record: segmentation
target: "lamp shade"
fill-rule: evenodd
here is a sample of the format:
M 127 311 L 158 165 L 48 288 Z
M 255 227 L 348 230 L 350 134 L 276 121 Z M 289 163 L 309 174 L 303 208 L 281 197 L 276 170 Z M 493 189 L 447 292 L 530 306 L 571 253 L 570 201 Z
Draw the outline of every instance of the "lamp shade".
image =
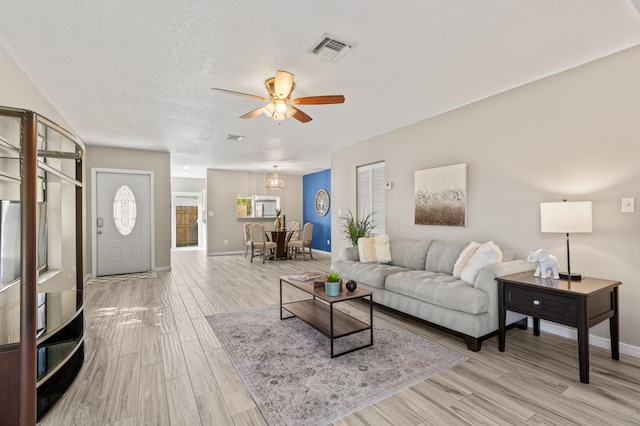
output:
M 556 233 L 587 233 L 592 232 L 592 201 L 570 202 L 565 201 L 563 202 L 546 202 L 540 204 L 541 222 L 541 232 Z

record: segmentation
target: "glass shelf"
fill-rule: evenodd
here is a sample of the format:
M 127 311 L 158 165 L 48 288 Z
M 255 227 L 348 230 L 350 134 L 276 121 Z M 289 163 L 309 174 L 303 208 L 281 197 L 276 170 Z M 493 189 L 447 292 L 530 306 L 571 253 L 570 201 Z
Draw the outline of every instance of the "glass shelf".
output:
M 56 371 L 58 366 L 76 351 L 80 342 L 82 342 L 83 338 L 79 338 L 63 342 L 38 347 L 37 360 L 37 377 L 38 385 L 45 378 Z

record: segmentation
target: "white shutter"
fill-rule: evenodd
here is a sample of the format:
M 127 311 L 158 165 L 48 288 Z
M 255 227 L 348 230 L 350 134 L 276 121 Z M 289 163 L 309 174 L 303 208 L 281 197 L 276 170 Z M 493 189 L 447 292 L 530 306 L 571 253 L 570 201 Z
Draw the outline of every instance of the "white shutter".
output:
M 375 226 L 374 233 L 378 235 L 386 233 L 385 232 L 385 174 L 384 163 L 382 163 L 381 167 L 372 168 L 372 211 L 373 213 L 372 218 Z
M 358 184 L 357 191 L 358 195 L 357 216 L 359 218 L 363 218 L 370 214 L 372 210 L 371 195 L 371 173 L 369 169 L 363 169 L 361 166 L 358 170 Z
M 358 186 L 357 187 L 358 199 L 357 214 L 359 218 L 363 218 L 370 214 L 374 225 L 373 234 L 379 235 L 385 233 L 385 162 L 357 167 Z

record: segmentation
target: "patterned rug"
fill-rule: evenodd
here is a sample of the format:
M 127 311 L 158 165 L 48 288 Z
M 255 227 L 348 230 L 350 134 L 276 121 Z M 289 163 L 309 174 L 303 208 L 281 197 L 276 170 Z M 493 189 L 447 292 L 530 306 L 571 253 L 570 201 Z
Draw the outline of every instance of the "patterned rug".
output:
M 124 274 L 101 276 L 95 277 L 88 281 L 88 284 L 102 283 L 111 282 L 117 282 L 126 280 L 139 279 L 145 279 L 156 278 L 157 276 L 156 272 L 151 271 L 145 272 Z
M 280 321 L 278 305 L 251 310 L 208 316 L 208 321 L 269 425 L 324 425 L 418 383 L 464 361 L 469 358 L 374 317 L 374 345 L 333 359 L 330 358 L 330 340 L 297 318 Z M 336 352 L 368 342 L 370 332 L 366 331 L 334 341 Z M 361 312 L 346 306 L 350 313 Z M 368 313 L 362 318 L 368 322 Z

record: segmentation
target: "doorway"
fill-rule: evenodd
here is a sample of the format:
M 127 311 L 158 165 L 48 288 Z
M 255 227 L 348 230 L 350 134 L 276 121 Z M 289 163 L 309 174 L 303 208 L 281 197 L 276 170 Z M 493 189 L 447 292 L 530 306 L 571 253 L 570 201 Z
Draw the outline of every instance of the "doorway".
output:
M 92 199 L 93 221 L 92 225 L 93 275 L 100 276 L 150 271 L 152 267 L 152 241 L 153 217 L 151 209 L 153 194 L 152 190 L 153 172 L 98 169 L 92 169 L 93 174 Z
M 202 213 L 203 209 L 202 194 L 193 192 L 177 192 L 172 194 L 172 248 L 203 248 L 203 226 Z

